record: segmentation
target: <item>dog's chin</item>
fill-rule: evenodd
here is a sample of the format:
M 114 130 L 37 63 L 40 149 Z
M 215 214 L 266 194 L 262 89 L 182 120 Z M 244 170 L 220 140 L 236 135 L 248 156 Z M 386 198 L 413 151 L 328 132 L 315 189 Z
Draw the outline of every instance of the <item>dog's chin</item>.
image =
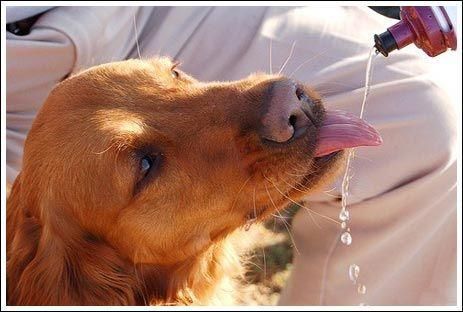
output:
M 314 158 L 312 168 L 316 168 L 315 172 L 314 170 L 309 169 L 307 174 L 297 183 L 298 188 L 303 188 L 307 189 L 307 194 L 303 194 L 302 192 L 298 192 L 300 196 L 306 195 L 330 183 L 337 175 L 337 174 L 342 167 L 341 164 L 345 154 L 344 150 L 339 150 L 323 156 Z
M 251 221 L 262 221 L 269 217 L 272 214 L 287 207 L 290 203 L 296 203 L 306 196 L 310 194 L 313 189 L 319 189 L 333 181 L 342 167 L 341 164 L 345 154 L 343 150 L 340 150 L 323 156 L 314 158 L 313 167 L 318 169 L 314 172 L 310 167 L 305 175 L 299 182 L 295 184 L 293 189 L 290 189 L 280 198 L 256 207 L 251 210 L 245 217 L 244 224 L 248 223 Z M 299 191 L 302 189 L 307 189 L 307 192 Z

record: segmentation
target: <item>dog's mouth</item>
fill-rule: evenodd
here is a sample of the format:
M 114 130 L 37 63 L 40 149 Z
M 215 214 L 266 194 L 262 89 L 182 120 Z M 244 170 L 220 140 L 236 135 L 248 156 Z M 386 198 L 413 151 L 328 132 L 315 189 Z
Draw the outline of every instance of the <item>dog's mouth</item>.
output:
M 323 166 L 332 161 L 339 155 L 342 153 L 342 150 L 338 150 L 322 156 L 315 157 L 315 160 L 318 167 L 319 167 Z M 307 179 L 309 176 L 308 174 Z
M 378 131 L 365 121 L 358 117 L 346 112 L 337 110 L 326 110 L 324 119 L 319 129 L 318 140 L 313 157 L 315 162 L 316 167 L 322 170 L 331 164 L 337 161 L 345 149 L 363 146 L 377 146 L 382 144 L 382 139 Z M 309 172 L 299 183 L 303 185 L 310 183 L 311 175 Z
M 376 146 L 381 145 L 382 139 L 378 131 L 365 121 L 349 113 L 337 110 L 326 110 L 324 119 L 319 129 L 318 137 L 318 141 L 313 155 L 316 169 L 318 168 L 317 172 L 309 170 L 296 184 L 293 189 L 285 190 L 280 190 L 281 198 L 271 200 L 271 202 L 255 207 L 246 217 L 247 222 L 262 219 L 279 207 L 284 203 L 295 202 L 298 200 L 292 198 L 293 193 L 303 194 L 297 189 L 301 187 L 309 187 L 313 181 L 315 175 L 323 175 L 326 168 L 328 168 L 341 157 L 345 149 L 363 146 Z

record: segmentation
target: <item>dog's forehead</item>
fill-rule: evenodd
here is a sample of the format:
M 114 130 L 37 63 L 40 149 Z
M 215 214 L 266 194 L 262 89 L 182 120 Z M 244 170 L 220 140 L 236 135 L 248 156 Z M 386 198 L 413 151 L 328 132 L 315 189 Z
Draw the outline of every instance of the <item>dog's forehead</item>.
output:
M 175 65 L 174 61 L 169 58 L 165 57 L 158 57 L 144 60 L 137 59 L 133 59 L 125 61 L 112 63 L 108 64 L 110 70 L 120 72 L 125 72 L 128 74 L 136 74 L 141 71 L 151 73 L 170 73 L 170 71 Z
M 159 58 L 145 59 L 133 59 L 117 62 L 108 63 L 95 66 L 75 74 L 70 77 L 59 84 L 51 94 L 51 98 L 61 100 L 65 98 L 69 99 L 68 104 L 76 103 L 80 106 L 85 102 L 87 107 L 91 103 L 95 103 L 99 106 L 111 105 L 115 103 L 122 105 L 126 105 L 132 103 L 136 99 L 144 99 L 163 98 L 164 94 L 163 90 L 176 91 L 178 85 L 172 73 L 172 68 L 176 65 L 170 58 L 164 57 Z
M 109 108 L 105 109 L 101 109 L 94 112 L 90 119 L 97 127 L 102 133 L 107 133 L 113 136 L 135 135 L 139 135 L 143 133 L 145 125 L 143 119 L 143 118 L 132 112 L 118 108 Z
M 156 58 L 152 58 L 145 61 L 144 62 L 149 64 L 155 68 L 161 70 L 170 69 L 177 63 L 171 59 L 167 57 L 154 57 Z
M 120 77 L 130 77 L 135 78 L 141 76 L 151 76 L 154 78 L 158 76 L 161 80 L 164 74 L 169 75 L 171 70 L 175 65 L 174 61 L 167 57 L 155 57 L 157 58 L 143 59 L 145 60 L 137 59 L 131 59 L 123 61 L 107 63 L 95 66 L 82 71 L 72 76 L 70 80 L 75 77 L 83 77 L 93 79 L 110 79 Z

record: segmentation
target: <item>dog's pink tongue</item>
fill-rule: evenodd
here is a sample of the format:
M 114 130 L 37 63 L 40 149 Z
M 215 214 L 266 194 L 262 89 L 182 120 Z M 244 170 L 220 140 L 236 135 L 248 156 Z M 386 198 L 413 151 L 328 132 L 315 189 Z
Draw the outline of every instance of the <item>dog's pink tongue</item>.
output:
M 342 111 L 334 110 L 326 111 L 325 119 L 320 129 L 318 145 L 315 152 L 315 157 L 320 157 L 343 149 L 361 146 L 377 146 L 382 143 L 382 139 L 379 133 L 371 126 L 363 120 L 351 114 Z

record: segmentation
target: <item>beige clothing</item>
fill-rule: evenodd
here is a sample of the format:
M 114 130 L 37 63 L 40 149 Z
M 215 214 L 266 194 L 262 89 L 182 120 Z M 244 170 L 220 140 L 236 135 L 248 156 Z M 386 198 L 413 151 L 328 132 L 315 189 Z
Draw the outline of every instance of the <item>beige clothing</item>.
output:
M 353 242 L 348 248 L 339 243 L 340 226 L 315 217 L 319 227 L 312 220 L 305 210 L 298 211 L 292 227 L 299 253 L 295 256 L 293 272 L 280 300 L 283 305 L 354 305 L 361 303 L 373 305 L 456 305 L 456 223 L 456 116 L 449 97 L 426 74 L 428 57 L 414 47 L 392 53 L 388 58 L 378 56 L 375 62 L 372 91 L 367 105 L 365 118 L 379 130 L 385 143 L 380 147 L 357 149 L 349 197 L 350 223 Z M 11 183 L 21 166 L 22 145 L 33 118 L 53 85 L 69 73 L 95 64 L 138 56 L 133 23 L 136 18 L 141 56 L 145 58 L 157 54 L 169 55 L 181 61 L 183 69 L 202 80 L 223 80 L 240 79 L 255 71 L 268 71 L 271 62 L 273 72 L 277 72 L 290 52 L 292 44 L 296 42 L 294 52 L 282 72 L 294 77 L 311 85 L 324 95 L 326 106 L 359 113 L 363 93 L 366 61 L 374 33 L 380 33 L 395 22 L 366 8 L 344 7 L 317 8 L 251 7 L 112 8 L 62 7 L 47 12 L 38 21 L 29 35 L 20 37 L 7 33 L 7 178 Z M 306 200 L 310 208 L 337 219 L 341 203 L 324 192 Z M 366 285 L 366 294 L 360 295 L 348 277 L 348 266 L 353 263 L 360 266 L 359 283 Z M 339 187 L 330 194 L 339 194 Z

